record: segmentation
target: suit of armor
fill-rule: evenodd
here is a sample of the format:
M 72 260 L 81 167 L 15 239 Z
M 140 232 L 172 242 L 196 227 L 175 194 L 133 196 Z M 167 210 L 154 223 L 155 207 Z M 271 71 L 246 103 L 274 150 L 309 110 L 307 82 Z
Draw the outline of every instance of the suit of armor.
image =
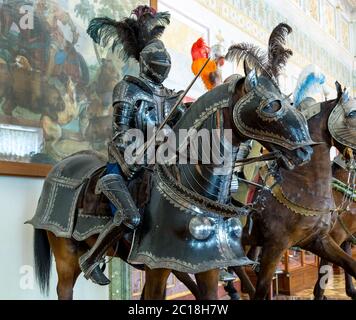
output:
M 126 76 L 116 86 L 113 93 L 113 131 L 112 140 L 109 146 L 109 159 L 107 167 L 107 174 L 98 181 L 97 191 L 102 192 L 110 201 L 114 219 L 106 225 L 93 248 L 80 258 L 80 266 L 86 277 L 98 284 L 105 285 L 110 282 L 102 272 L 99 266 L 103 256 L 109 247 L 119 240 L 127 228 L 134 229 L 139 225 L 141 218 L 139 211 L 128 190 L 126 182 L 134 178 L 137 172 L 141 170 L 141 166 L 136 164 L 129 165 L 124 158 L 124 153 L 127 146 L 124 137 L 127 131 L 132 128 L 140 129 L 144 134 L 149 126 L 155 127 L 161 124 L 170 112 L 180 94 L 166 88 L 162 84 L 168 75 L 171 65 L 170 57 L 163 44 L 160 40 L 153 40 L 142 51 L 140 55 L 140 77 Z M 183 107 L 179 107 L 170 120 L 174 122 L 183 112 Z

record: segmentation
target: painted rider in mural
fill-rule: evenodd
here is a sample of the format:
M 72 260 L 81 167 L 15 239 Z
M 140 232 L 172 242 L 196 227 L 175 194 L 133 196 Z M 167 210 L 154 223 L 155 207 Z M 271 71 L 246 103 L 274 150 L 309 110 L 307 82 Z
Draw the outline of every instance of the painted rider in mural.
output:
M 78 81 L 80 77 L 80 70 L 77 65 L 68 63 L 68 55 L 74 50 L 74 46 L 77 42 L 79 38 L 79 34 L 73 21 L 66 7 L 67 5 L 66 1 L 60 1 L 60 3 L 56 3 L 52 1 L 38 0 L 36 4 L 35 11 L 38 16 L 42 18 L 46 25 L 46 29 L 49 33 L 51 40 L 48 55 L 48 60 L 46 74 L 47 77 L 64 75 L 71 77 L 74 81 Z M 71 42 L 67 39 L 62 29 L 60 28 L 59 23 L 64 26 L 69 28 L 71 32 Z
M 110 282 L 100 269 L 99 264 L 108 248 L 119 239 L 127 228 L 134 229 L 139 225 L 141 218 L 139 211 L 127 187 L 127 182 L 133 179 L 142 172 L 142 166 L 136 165 L 128 165 L 124 158 L 124 151 L 128 144 L 124 138 L 126 131 L 134 127 L 145 133 L 148 126 L 157 126 L 162 123 L 181 94 L 165 88 L 162 84 L 167 77 L 171 67 L 171 58 L 163 43 L 159 38 L 163 34 L 165 27 L 170 21 L 170 15 L 166 12 L 158 12 L 147 6 L 140 6 L 133 11 L 131 17 L 118 21 L 107 18 L 96 18 L 91 21 L 88 30 L 89 34 L 95 42 L 105 46 L 113 39 L 113 50 L 118 45 L 122 45 L 122 52 L 125 58 L 134 58 L 139 62 L 140 72 L 140 77 L 126 76 L 116 86 L 113 93 L 113 131 L 112 140 L 109 144 L 109 160 L 107 166 L 107 174 L 100 179 L 97 186 L 98 191 L 102 192 L 109 200 L 114 217 L 113 221 L 108 223 L 101 233 L 92 249 L 80 258 L 80 266 L 86 277 L 98 284 L 105 285 Z M 179 107 L 177 113 L 173 118 L 177 119 L 183 111 L 183 107 Z M 136 33 L 131 32 L 136 29 Z

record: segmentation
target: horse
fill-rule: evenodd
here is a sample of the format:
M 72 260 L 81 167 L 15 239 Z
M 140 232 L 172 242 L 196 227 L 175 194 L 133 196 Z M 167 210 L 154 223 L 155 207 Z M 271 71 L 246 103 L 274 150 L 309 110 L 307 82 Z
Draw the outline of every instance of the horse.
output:
M 79 267 L 78 260 L 96 241 L 100 228 L 96 224 L 91 230 L 87 230 L 82 238 L 75 235 L 80 222 L 82 217 L 89 217 L 80 213 L 101 211 L 103 213 L 96 218 L 110 218 L 111 214 L 107 199 L 103 195 L 95 195 L 95 181 L 105 170 L 105 159 L 93 152 L 82 152 L 69 157 L 58 163 L 46 179 L 37 210 L 33 219 L 29 222 L 35 227 L 34 244 L 35 272 L 42 291 L 48 289 L 52 252 L 55 258 L 58 277 L 57 291 L 59 299 L 72 299 L 75 282 L 81 271 Z M 218 87 L 207 93 L 190 106 L 176 126 L 177 127 L 189 120 L 198 120 L 196 112 L 200 112 L 206 116 L 209 108 L 210 115 L 214 116 L 218 115 L 215 122 L 224 129 L 231 129 L 233 133 L 233 138 L 231 142 L 234 148 L 242 141 L 252 136 L 259 141 L 269 150 L 283 153 L 278 162 L 282 166 L 290 169 L 296 165 L 300 165 L 310 160 L 313 142 L 310 138 L 305 120 L 298 111 L 290 107 L 286 100 L 270 79 L 264 76 L 257 76 L 256 72 L 251 71 L 246 77 L 238 77 L 233 81 Z M 70 183 L 75 193 L 72 206 L 64 208 L 61 201 L 62 218 L 67 216 L 72 229 L 58 229 L 55 223 L 51 224 L 48 219 L 48 212 L 42 211 L 46 203 L 52 203 L 51 208 L 56 208 L 55 201 L 48 193 L 49 189 L 55 180 L 61 184 Z M 144 299 L 163 298 L 166 279 L 171 270 L 153 269 L 146 269 L 147 278 L 144 293 Z M 207 290 L 217 286 L 218 271 L 214 270 L 196 274 L 196 279 L 200 290 L 199 299 L 216 298 L 213 290 Z M 107 252 L 107 256 L 116 256 L 128 262 L 132 231 L 128 231 L 125 237 Z M 71 178 L 63 179 L 56 174 L 74 161 L 78 164 Z M 153 188 L 150 200 L 146 207 L 144 217 L 150 209 L 150 205 L 159 205 L 165 201 Z M 261 86 L 267 86 L 268 90 L 263 91 L 261 98 L 269 103 L 259 106 L 260 99 L 249 105 L 248 100 L 253 98 L 256 92 L 260 92 Z M 225 184 L 232 176 L 229 174 L 219 177 Z M 212 201 L 219 207 L 218 211 L 226 209 L 226 205 L 219 206 L 218 201 Z M 220 95 L 223 99 L 224 104 L 219 106 L 216 102 Z M 240 106 L 248 104 L 244 112 L 235 106 Z M 269 124 L 274 123 L 270 128 L 262 119 L 267 119 Z M 74 212 L 75 216 L 70 217 L 69 210 Z M 81 182 L 76 183 L 79 175 Z M 240 120 L 247 121 L 244 125 Z M 84 175 L 81 170 L 87 170 Z M 274 92 L 271 99 L 270 92 Z M 166 208 L 166 212 L 173 208 Z M 62 210 L 68 210 L 67 214 Z M 205 168 L 201 166 L 198 170 Z
M 351 248 L 350 237 L 355 241 L 354 233 L 356 233 L 356 206 L 353 201 L 348 207 L 340 212 L 336 221 L 329 234 L 336 243 L 343 248 L 344 251 L 350 255 L 352 254 Z M 340 166 L 340 161 L 334 162 L 332 169 L 333 173 L 333 177 L 344 183 L 346 186 L 349 174 L 345 167 L 345 163 L 343 160 Z M 321 277 L 325 274 L 322 272 L 323 266 L 328 265 L 328 261 L 321 259 L 319 266 L 319 278 L 314 287 L 314 298 L 317 300 L 327 299 L 324 295 L 325 290 L 320 285 Z M 345 290 L 347 295 L 354 300 L 356 299 L 356 291 L 353 284 L 351 276 L 345 271 Z M 333 194 L 336 204 L 341 204 L 345 193 L 334 187 Z
M 6 40 L 9 37 L 11 29 L 13 25 L 17 25 L 18 35 L 17 41 L 18 51 L 13 53 L 12 47 L 16 44 L 10 42 L 7 49 L 14 55 L 25 55 L 35 69 L 45 71 L 47 60 L 47 53 L 50 41 L 50 34 L 46 28 L 46 25 L 42 19 L 35 14 L 33 18 L 34 28 L 21 28 L 20 22 L 23 17 L 19 6 L 28 5 L 32 6 L 32 3 L 24 1 L 19 1 L 13 4 L 5 3 L 0 6 L 1 27 L 0 32 L 0 36 Z
M 335 141 L 329 130 L 328 120 L 334 109 L 341 108 L 342 94 L 341 86 L 337 83 L 338 98 L 321 103 L 319 112 L 308 120 L 309 128 L 312 138 L 323 143 L 315 147 L 311 161 L 301 167 L 297 167 L 292 171 L 287 171 L 280 167 L 278 175 L 271 172 L 264 182 L 273 190 L 260 190 L 254 199 L 256 211 L 252 215 L 252 226 L 251 233 L 249 233 L 250 223 L 245 226 L 242 239 L 243 245 L 262 246 L 262 252 L 254 299 L 262 299 L 266 298 L 275 269 L 285 250 L 293 246 L 297 246 L 309 251 L 341 267 L 356 278 L 356 262 L 340 248 L 329 233 L 336 218 L 334 209 L 334 201 L 331 186 L 332 172 L 329 151 L 334 144 L 340 152 L 344 152 L 348 147 Z M 351 113 L 345 116 L 351 118 L 355 115 Z

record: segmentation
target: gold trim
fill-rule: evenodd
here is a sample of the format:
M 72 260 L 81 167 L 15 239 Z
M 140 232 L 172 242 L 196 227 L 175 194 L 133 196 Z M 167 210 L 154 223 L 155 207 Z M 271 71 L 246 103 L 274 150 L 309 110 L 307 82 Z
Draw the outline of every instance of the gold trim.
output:
M 304 216 L 318 216 L 327 213 L 327 212 L 316 210 L 309 209 L 296 204 L 291 201 L 284 195 L 280 185 L 279 185 L 275 179 L 272 175 L 268 174 L 267 166 L 265 166 L 260 169 L 260 173 L 261 177 L 265 183 L 266 186 L 270 188 L 272 195 L 283 205 L 289 209 L 293 212 Z

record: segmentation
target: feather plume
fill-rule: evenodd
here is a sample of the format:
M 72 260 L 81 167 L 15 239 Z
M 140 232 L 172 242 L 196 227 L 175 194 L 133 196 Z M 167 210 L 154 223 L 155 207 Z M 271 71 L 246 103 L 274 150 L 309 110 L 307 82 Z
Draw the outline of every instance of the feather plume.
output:
M 281 71 L 285 66 L 288 60 L 293 54 L 291 50 L 284 47 L 286 43 L 286 37 L 292 32 L 292 28 L 288 24 L 284 23 L 281 23 L 275 27 L 270 36 L 268 46 L 268 69 L 275 77 L 277 79 Z
M 325 77 L 315 65 L 309 65 L 302 71 L 298 79 L 297 85 L 293 95 L 294 105 L 296 107 L 307 97 L 311 95 L 321 91 L 325 82 Z
M 242 43 L 233 45 L 229 48 L 225 58 L 230 61 L 235 60 L 238 65 L 242 60 L 246 60 L 249 66 L 254 68 L 262 73 L 266 73 L 267 58 L 267 54 L 260 48 L 252 44 L 246 43 Z
M 167 12 L 156 12 L 154 9 L 147 6 L 140 6 L 132 11 L 132 16 L 124 19 L 120 21 L 116 21 L 107 17 L 101 17 L 92 19 L 89 24 L 87 32 L 94 42 L 102 46 L 107 47 L 112 41 L 112 50 L 114 51 L 120 48 L 120 52 L 124 59 L 133 58 L 139 61 L 140 53 L 147 44 L 151 41 L 161 37 L 166 27 L 170 22 L 170 14 Z
M 199 59 L 204 58 L 208 58 L 210 53 L 210 48 L 205 42 L 203 38 L 199 38 L 192 46 L 191 50 L 191 54 L 193 61 Z

